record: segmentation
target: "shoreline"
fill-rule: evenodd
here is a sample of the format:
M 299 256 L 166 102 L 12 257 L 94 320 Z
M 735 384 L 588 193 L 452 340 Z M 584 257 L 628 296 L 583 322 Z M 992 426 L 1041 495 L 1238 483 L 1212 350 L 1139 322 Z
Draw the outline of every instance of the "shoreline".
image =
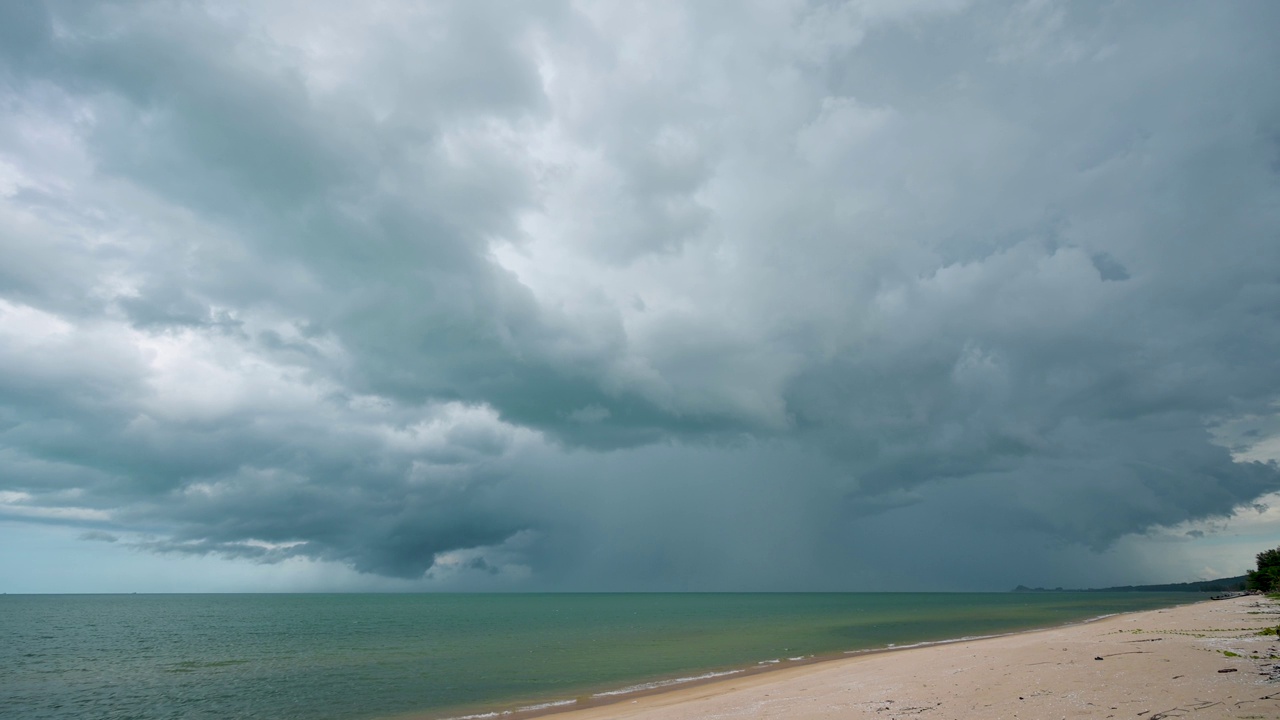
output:
M 1152 699 L 1177 699 L 1180 690 L 1212 695 L 1240 686 L 1243 678 L 1255 679 L 1257 668 L 1215 668 L 1211 678 L 1202 666 L 1207 662 L 1234 661 L 1269 666 L 1267 684 L 1251 702 L 1265 706 L 1269 716 L 1280 716 L 1280 649 L 1276 636 L 1258 636 L 1257 631 L 1280 623 L 1280 605 L 1257 595 L 1220 600 L 1208 600 L 1161 609 L 1106 615 L 1070 623 L 979 637 L 967 637 L 798 658 L 668 680 L 520 707 L 451 717 L 455 720 L 555 718 L 562 720 L 604 720 L 610 718 L 690 719 L 708 716 L 753 716 L 770 707 L 769 717 L 804 718 L 828 716 L 846 717 L 900 717 L 946 708 L 949 717 L 992 717 L 990 710 L 1001 702 L 1014 702 L 1024 717 L 1061 716 L 1064 708 L 1044 706 L 1050 698 L 1097 696 L 1089 705 L 1112 708 L 1098 717 L 1125 717 L 1118 708 L 1151 687 Z M 1159 667 L 1189 665 L 1199 669 L 1196 683 L 1173 683 L 1173 687 L 1153 689 L 1190 675 L 1162 679 L 1152 674 L 1134 676 L 1130 667 L 1116 677 L 1105 676 L 1134 658 L 1099 664 L 1114 655 L 1161 655 Z M 1213 711 L 1222 702 L 1189 697 L 1182 703 L 1147 710 L 1142 717 L 1151 720 L 1170 710 L 1198 710 L 1196 717 L 1250 717 Z M 1246 647 L 1267 643 L 1265 652 L 1236 652 L 1235 656 L 1206 652 L 1215 642 Z M 1057 664 L 1051 682 L 1068 689 L 1048 690 L 1042 673 L 1026 673 L 1025 667 Z M 1030 689 L 1002 694 L 997 689 L 1001 680 L 1019 674 Z M 937 691 L 937 677 L 964 674 L 969 686 L 959 683 L 944 693 Z M 965 663 L 984 653 L 996 660 L 982 672 L 973 672 Z M 1061 642 L 1080 651 L 1063 656 L 1048 646 Z M 1116 649 L 1116 644 L 1158 649 L 1161 651 Z M 1136 632 L 1144 637 L 1121 641 L 1119 634 Z M 1228 618 L 1234 623 L 1205 624 L 1205 620 Z M 961 713 L 951 706 L 972 706 Z M 1133 627 L 1138 622 L 1152 629 Z

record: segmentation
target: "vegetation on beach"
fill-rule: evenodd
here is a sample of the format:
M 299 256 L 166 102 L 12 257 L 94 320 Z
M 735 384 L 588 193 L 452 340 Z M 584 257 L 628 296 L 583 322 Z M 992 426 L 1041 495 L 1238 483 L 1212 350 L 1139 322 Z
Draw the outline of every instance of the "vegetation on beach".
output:
M 1256 557 L 1257 569 L 1247 571 L 1247 587 L 1251 590 L 1258 590 L 1264 592 L 1273 592 L 1280 591 L 1280 547 L 1259 552 Z

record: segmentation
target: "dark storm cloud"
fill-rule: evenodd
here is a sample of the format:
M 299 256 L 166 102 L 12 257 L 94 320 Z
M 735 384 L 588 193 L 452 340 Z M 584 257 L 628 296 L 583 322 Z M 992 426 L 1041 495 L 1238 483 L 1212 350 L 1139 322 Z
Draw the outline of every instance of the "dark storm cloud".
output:
M 1088 582 L 1087 564 L 1127 535 L 1229 513 L 1280 487 L 1276 464 L 1234 459 L 1214 429 L 1276 413 L 1280 291 L 1280 112 L 1271 4 L 1185 4 L 1159 12 L 1120 3 L 810 2 L 621 6 L 564 3 L 290 4 L 19 3 L 1 9 L 4 102 L 0 125 L 0 380 L 0 514 L 83 525 L 147 550 L 275 562 L 298 556 L 340 562 L 367 573 L 461 583 L 482 575 L 533 588 L 912 587 L 906 567 L 947 587 L 994 587 L 1050 561 Z M 1264 440 L 1240 435 L 1238 454 Z

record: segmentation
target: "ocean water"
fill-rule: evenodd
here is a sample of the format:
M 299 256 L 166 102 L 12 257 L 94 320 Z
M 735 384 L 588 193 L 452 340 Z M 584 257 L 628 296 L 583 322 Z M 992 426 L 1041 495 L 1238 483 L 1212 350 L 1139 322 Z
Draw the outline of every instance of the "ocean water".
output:
M 1051 626 L 1114 613 L 1165 607 L 1201 599 L 1199 595 L 1142 593 L 946 594 L 923 593 L 703 594 L 655 594 L 0 595 L 0 718 L 262 719 L 349 720 L 402 716 L 445 717 L 490 712 L 575 698 L 797 658 Z

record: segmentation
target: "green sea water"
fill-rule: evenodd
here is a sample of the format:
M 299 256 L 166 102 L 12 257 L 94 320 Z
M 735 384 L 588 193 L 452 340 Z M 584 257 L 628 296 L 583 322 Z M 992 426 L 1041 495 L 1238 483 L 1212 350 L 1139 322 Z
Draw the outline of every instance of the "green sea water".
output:
M 1045 627 L 1116 613 L 1170 606 L 1202 599 L 1191 593 L 935 594 L 931 593 L 697 594 L 646 594 L 0 595 L 0 718 L 261 719 L 350 720 L 418 713 L 429 718 L 475 714 L 574 698 L 796 658 Z

